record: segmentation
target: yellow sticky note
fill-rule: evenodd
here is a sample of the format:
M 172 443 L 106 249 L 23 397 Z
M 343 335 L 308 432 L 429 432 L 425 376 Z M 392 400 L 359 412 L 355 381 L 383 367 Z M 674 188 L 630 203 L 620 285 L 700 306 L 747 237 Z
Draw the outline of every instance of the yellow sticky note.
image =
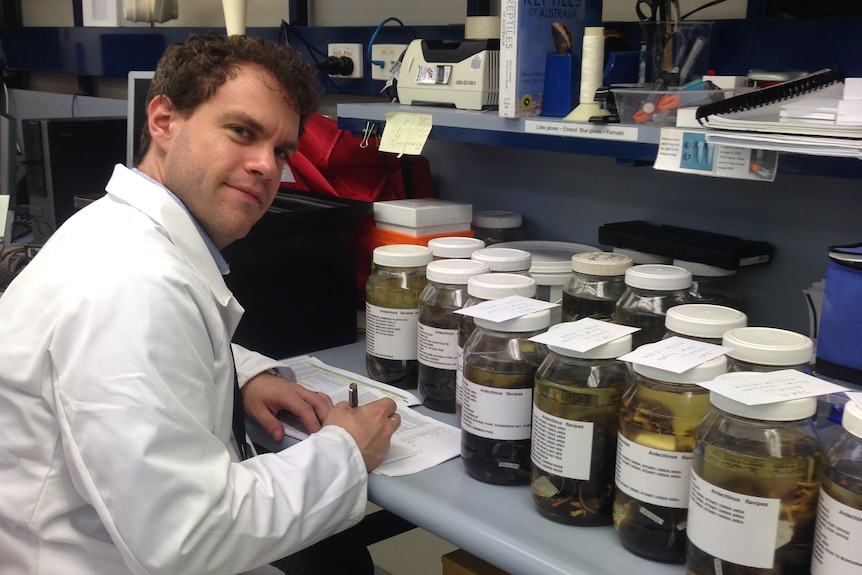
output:
M 413 155 L 420 155 L 432 127 L 432 116 L 428 114 L 421 114 L 402 112 L 392 112 L 386 114 L 386 122 L 381 140 L 379 149 L 382 151 L 396 153 L 399 157 L 404 154 Z

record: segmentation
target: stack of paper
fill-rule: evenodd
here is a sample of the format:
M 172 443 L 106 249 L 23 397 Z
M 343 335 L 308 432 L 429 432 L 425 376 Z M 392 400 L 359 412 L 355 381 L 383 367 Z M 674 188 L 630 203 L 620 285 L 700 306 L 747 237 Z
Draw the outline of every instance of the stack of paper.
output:
M 809 98 L 804 101 L 796 102 L 790 102 L 782 105 L 779 115 L 779 121 L 784 122 L 795 122 L 817 124 L 834 124 L 837 119 L 839 104 L 842 101 L 838 98 Z
M 846 78 L 845 82 L 843 98 L 838 103 L 836 118 L 836 124 L 845 125 L 862 124 L 862 78 Z

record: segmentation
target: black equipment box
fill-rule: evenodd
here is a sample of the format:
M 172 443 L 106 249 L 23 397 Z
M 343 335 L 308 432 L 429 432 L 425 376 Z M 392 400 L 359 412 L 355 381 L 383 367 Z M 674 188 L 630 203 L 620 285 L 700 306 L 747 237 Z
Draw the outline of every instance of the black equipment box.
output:
M 255 224 L 248 235 L 223 249 L 222 252 L 232 271 L 225 278 L 226 282 L 246 311 L 234 337 L 234 342 L 277 359 L 355 342 L 357 334 L 357 236 L 362 216 L 371 213 L 373 204 L 312 193 L 281 190 L 267 213 Z

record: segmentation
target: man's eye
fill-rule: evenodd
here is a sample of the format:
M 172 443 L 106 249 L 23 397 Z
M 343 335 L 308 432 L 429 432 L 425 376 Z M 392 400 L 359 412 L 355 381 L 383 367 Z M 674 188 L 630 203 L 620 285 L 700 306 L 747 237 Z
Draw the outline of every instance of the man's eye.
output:
M 233 125 L 232 130 L 239 135 L 244 137 L 248 137 L 249 136 L 251 132 L 247 129 L 241 126 L 234 126 Z
M 285 162 L 289 160 L 291 155 L 291 152 L 287 150 L 278 148 L 280 149 L 275 149 L 276 156 L 280 159 Z

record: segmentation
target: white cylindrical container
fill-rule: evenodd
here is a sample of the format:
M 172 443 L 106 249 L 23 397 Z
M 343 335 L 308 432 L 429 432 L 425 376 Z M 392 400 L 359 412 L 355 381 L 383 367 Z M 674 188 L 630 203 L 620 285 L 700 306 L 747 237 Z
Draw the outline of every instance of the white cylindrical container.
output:
M 670 308 L 667 312 L 665 320 L 666 337 L 678 336 L 714 344 L 721 345 L 723 336 L 729 330 L 747 326 L 747 317 L 743 312 L 729 307 L 710 304 L 683 304 Z
M 523 250 L 511 248 L 488 247 L 473 252 L 470 258 L 475 260 L 480 261 L 488 265 L 491 272 L 514 273 L 528 276 L 532 261 L 532 257 L 530 253 Z
M 470 259 L 473 252 L 486 246 L 482 239 L 467 237 L 452 236 L 454 237 L 444 237 L 434 238 L 428 241 L 428 247 L 431 249 L 435 259 Z

